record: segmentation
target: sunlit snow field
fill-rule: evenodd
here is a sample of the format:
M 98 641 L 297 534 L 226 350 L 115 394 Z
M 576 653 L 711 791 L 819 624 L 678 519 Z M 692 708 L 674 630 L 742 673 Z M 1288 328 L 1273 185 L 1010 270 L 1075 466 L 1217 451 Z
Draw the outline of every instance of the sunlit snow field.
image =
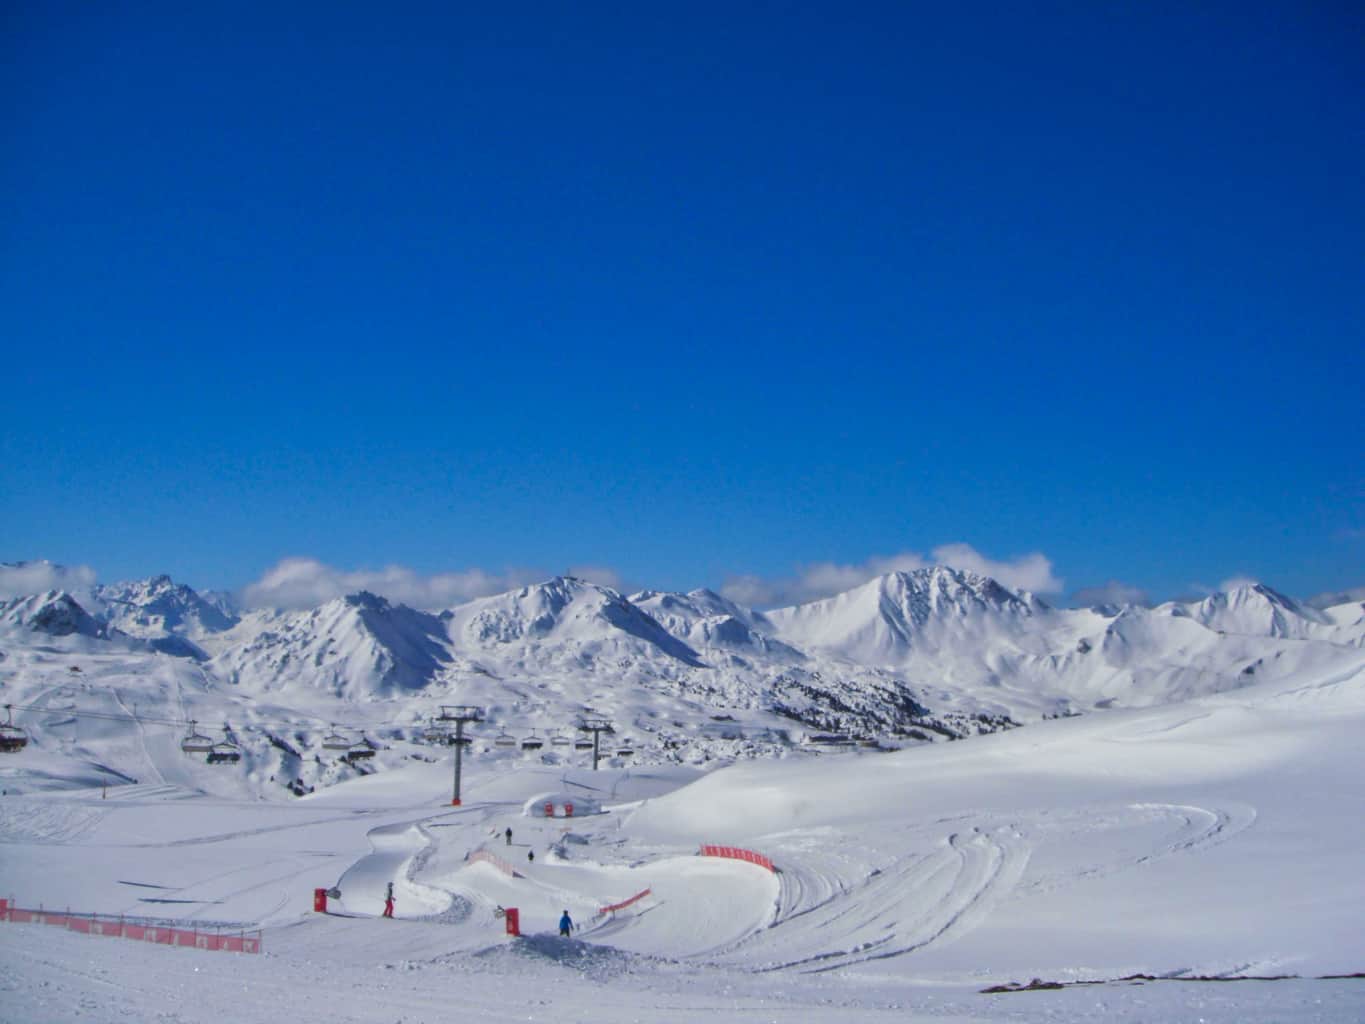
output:
M 742 764 L 705 774 L 677 767 L 600 770 L 470 759 L 463 807 L 449 807 L 450 762 L 413 763 L 284 803 L 224 791 L 223 775 L 168 748 L 160 781 L 86 789 L 72 759 L 35 748 L 5 759 L 0 815 L 0 891 L 20 904 L 264 930 L 263 956 L 156 947 L 29 925 L 0 924 L 0 1014 L 11 1020 L 503 1020 L 836 1020 L 855 1019 L 1216 1021 L 1365 1019 L 1365 979 L 1316 980 L 1365 970 L 1365 825 L 1360 803 L 1365 717 L 1365 653 L 1332 668 L 1175 705 L 1043 722 L 1006 733 L 903 751 Z M 594 796 L 605 811 L 569 820 L 529 814 L 548 794 Z M 780 870 L 696 855 L 700 843 L 732 843 L 768 854 Z M 987 996 L 981 988 L 1034 979 L 1107 984 Z M 519 908 L 524 938 L 504 937 L 498 906 Z M 313 889 L 338 886 L 329 915 L 312 913 Z M 466 856 L 483 847 L 516 869 L 516 877 Z M 387 882 L 395 882 L 397 920 L 379 918 Z M 1290 980 L 1219 983 L 1179 979 L 1281 975 Z M 597 910 L 648 888 L 651 895 L 612 915 Z M 565 908 L 579 925 L 569 940 L 554 931 Z

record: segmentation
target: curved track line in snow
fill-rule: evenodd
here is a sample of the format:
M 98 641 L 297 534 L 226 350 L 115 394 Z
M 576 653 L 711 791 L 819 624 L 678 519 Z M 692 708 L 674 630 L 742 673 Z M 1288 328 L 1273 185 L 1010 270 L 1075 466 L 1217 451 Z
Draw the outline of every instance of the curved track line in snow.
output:
M 1082 824 L 1093 827 L 1094 822 L 1109 822 L 1113 827 L 1138 826 L 1141 820 L 1132 820 L 1135 815 L 1157 815 L 1177 822 L 1174 832 L 1147 852 L 1107 863 L 1097 864 L 1037 878 L 1022 888 L 1030 894 L 1051 892 L 1078 882 L 1108 877 L 1117 873 L 1151 864 L 1178 854 L 1198 853 L 1226 842 L 1253 825 L 1257 817 L 1255 807 L 1243 804 L 1230 804 L 1217 808 L 1161 803 L 1135 803 L 1108 810 L 1100 808 L 1068 815 L 1051 815 L 1037 822 L 1044 832 L 1060 831 L 1063 836 L 1074 833 Z
M 765 971 L 792 969 L 811 971 L 831 970 L 866 961 L 901 956 L 954 937 L 975 927 L 1000 897 L 1014 887 L 1027 861 L 1027 852 L 1011 826 L 991 832 L 952 833 L 928 853 L 907 855 L 873 871 L 857 886 L 796 864 L 783 868 L 779 908 L 792 908 L 814 897 L 812 904 L 780 918 L 772 927 L 737 944 L 725 962 L 745 962 Z

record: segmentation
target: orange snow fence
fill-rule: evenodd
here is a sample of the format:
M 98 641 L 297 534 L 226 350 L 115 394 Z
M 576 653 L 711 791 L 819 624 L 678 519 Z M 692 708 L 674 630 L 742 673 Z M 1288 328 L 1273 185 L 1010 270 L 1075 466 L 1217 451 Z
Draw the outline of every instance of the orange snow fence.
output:
M 699 855 L 735 859 L 747 862 L 774 872 L 776 868 L 771 860 L 761 853 L 737 847 L 704 844 L 700 847 Z
M 49 925 L 84 934 L 108 937 L 116 937 L 164 945 L 254 954 L 261 952 L 261 931 L 228 933 L 218 930 L 183 929 L 150 924 L 143 921 L 130 921 L 126 918 L 69 911 L 60 913 L 14 907 L 9 900 L 0 900 L 0 921 Z
M 633 904 L 651 894 L 652 889 L 648 888 L 622 901 L 611 905 L 601 907 L 598 912 L 603 915 L 623 909 Z

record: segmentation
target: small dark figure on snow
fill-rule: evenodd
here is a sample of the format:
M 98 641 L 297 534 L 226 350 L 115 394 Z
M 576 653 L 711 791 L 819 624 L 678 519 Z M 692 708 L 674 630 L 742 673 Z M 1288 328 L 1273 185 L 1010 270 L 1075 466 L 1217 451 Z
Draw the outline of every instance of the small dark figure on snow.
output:
M 559 921 L 559 932 L 561 936 L 566 937 L 570 936 L 574 926 L 567 909 L 565 909 L 562 916 Z
M 393 883 L 389 882 L 387 885 L 384 908 L 382 916 L 386 918 L 393 918 L 395 898 L 394 899 Z
M 506 845 L 511 845 L 513 832 L 509 826 L 505 831 L 505 837 Z
M 528 851 L 527 858 L 529 862 L 534 862 L 534 854 L 533 850 Z

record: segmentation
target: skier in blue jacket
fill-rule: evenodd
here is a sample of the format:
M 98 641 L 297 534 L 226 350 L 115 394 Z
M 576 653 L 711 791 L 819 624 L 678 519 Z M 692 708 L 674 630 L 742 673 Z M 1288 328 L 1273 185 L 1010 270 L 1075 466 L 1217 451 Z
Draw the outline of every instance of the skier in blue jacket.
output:
M 573 923 L 566 908 L 559 922 L 559 930 L 560 936 L 569 937 L 573 928 Z

